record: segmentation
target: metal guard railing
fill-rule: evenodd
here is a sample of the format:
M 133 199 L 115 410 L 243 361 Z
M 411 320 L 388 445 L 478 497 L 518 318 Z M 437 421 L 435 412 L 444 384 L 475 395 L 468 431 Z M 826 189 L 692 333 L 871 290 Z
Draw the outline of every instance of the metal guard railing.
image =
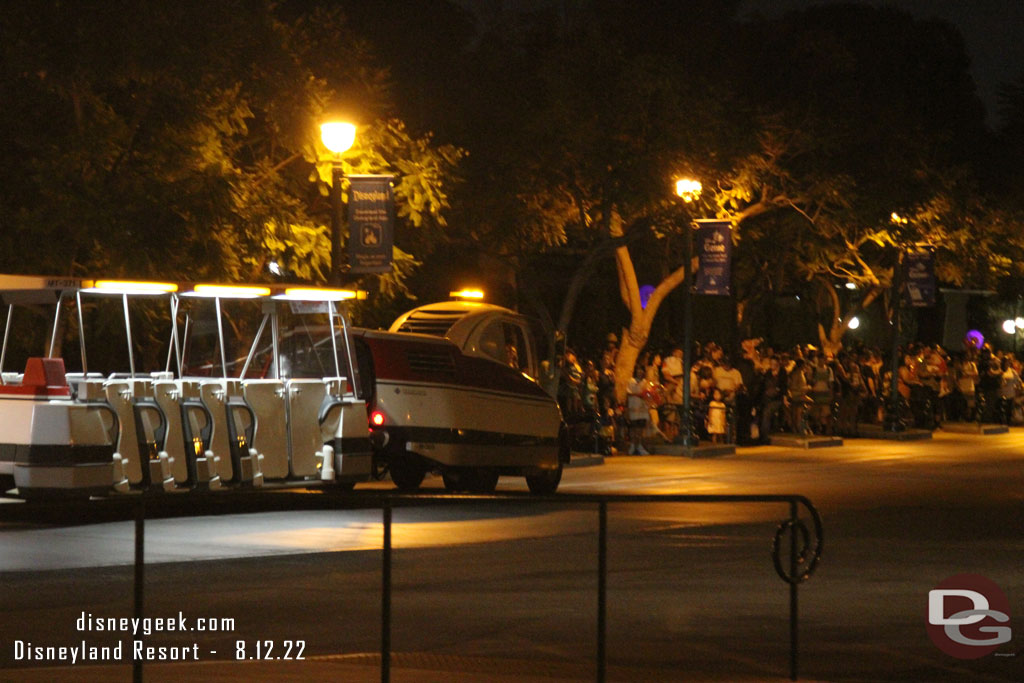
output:
M 392 514 L 394 508 L 431 504 L 489 503 L 552 504 L 571 506 L 596 505 L 598 509 L 598 579 L 595 680 L 602 683 L 606 680 L 607 600 L 607 509 L 609 504 L 662 503 L 709 504 L 743 503 L 788 505 L 789 516 L 778 525 L 771 544 L 771 557 L 776 574 L 789 585 L 790 679 L 798 679 L 798 586 L 812 575 L 820 561 L 823 545 L 823 530 L 821 516 L 808 498 L 793 494 L 764 495 L 726 494 L 572 494 L 534 495 L 523 492 L 501 492 L 490 494 L 457 494 L 422 492 L 406 494 L 382 491 L 361 491 L 344 495 L 312 495 L 287 490 L 202 493 L 191 495 L 141 494 L 95 501 L 44 505 L 6 506 L 18 518 L 30 518 L 33 507 L 51 517 L 56 510 L 71 511 L 89 507 L 107 512 L 126 512 L 124 505 L 132 505 L 135 524 L 134 587 L 134 617 L 143 618 L 144 590 L 144 524 L 148 508 L 167 514 L 197 512 L 202 503 L 214 505 L 220 513 L 291 509 L 350 509 L 381 508 L 383 525 L 382 574 L 381 681 L 390 682 L 392 563 Z M 142 682 L 142 661 L 134 661 L 133 681 Z M 800 515 L 800 506 L 805 509 L 812 525 L 808 527 Z

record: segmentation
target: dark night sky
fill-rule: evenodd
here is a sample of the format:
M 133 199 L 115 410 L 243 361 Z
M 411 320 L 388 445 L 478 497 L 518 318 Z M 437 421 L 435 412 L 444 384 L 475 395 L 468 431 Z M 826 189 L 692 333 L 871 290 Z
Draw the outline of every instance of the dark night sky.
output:
M 916 17 L 942 19 L 956 26 L 964 36 L 972 66 L 972 73 L 978 88 L 978 92 L 985 105 L 990 123 L 998 123 L 997 92 L 1000 85 L 1014 80 L 1024 74 L 1024 0 L 876 0 L 865 4 L 889 6 L 901 9 Z M 772 16 L 791 10 L 818 4 L 845 2 L 850 0 L 744 0 L 742 11 L 744 16 L 755 14 Z
M 972 73 L 985 106 L 990 124 L 998 124 L 997 92 L 1000 85 L 1014 80 L 1024 75 L 1024 0 L 864 0 L 863 4 L 893 6 L 923 19 L 940 18 L 956 26 L 964 36 L 972 66 Z M 742 0 L 740 14 L 741 18 L 760 14 L 771 17 L 792 10 L 818 4 L 852 2 L 857 0 Z M 531 9 L 559 4 L 566 0 L 454 0 L 480 15 L 486 15 L 502 8 L 506 10 Z M 680 11 L 685 11 L 685 0 L 679 0 Z

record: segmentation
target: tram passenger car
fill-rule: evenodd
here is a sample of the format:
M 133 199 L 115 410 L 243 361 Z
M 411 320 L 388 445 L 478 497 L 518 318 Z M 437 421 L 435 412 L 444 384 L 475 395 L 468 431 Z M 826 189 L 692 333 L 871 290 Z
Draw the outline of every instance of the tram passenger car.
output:
M 169 493 L 272 486 L 334 486 L 346 489 L 370 478 L 372 459 L 363 393 L 353 358 L 351 327 L 337 304 L 352 292 L 308 288 L 107 281 L 0 275 L 0 296 L 8 307 L 0 365 L 0 493 L 26 498 L 104 495 L 154 489 Z M 89 371 L 84 321 L 100 306 L 123 306 L 125 364 L 112 374 Z M 46 356 L 29 356 L 23 373 L 5 372 L 14 311 L 26 307 L 52 309 L 54 322 Z M 138 349 L 132 330 L 132 304 L 141 305 L 149 316 L 163 309 L 169 331 L 165 366 L 144 369 Z M 78 348 L 69 348 L 82 370 L 69 373 L 59 349 L 69 341 L 62 331 L 72 310 L 77 315 Z M 238 315 L 246 304 L 257 323 L 245 324 Z M 120 346 L 106 328 L 100 341 L 106 347 Z M 38 318 L 19 311 L 19 322 Z M 249 353 L 237 359 L 233 352 L 247 348 Z M 249 340 L 242 333 L 256 329 Z

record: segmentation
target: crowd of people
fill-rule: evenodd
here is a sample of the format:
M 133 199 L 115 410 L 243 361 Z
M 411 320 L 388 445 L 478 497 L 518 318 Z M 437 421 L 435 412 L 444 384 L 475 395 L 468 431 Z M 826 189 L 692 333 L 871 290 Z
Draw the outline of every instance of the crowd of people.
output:
M 771 434 L 856 436 L 859 425 L 898 420 L 901 427 L 935 429 L 945 421 L 1023 423 L 1021 361 L 1012 353 L 970 346 L 951 354 L 938 345 L 912 344 L 899 348 L 895 403 L 891 395 L 891 358 L 876 348 L 858 347 L 833 354 L 808 344 L 780 351 L 757 340 L 746 340 L 737 354 L 726 353 L 717 343 L 695 344 L 689 374 L 691 431 L 698 440 L 749 445 L 767 443 Z M 604 351 L 588 359 L 579 359 L 571 349 L 563 357 L 559 401 L 567 421 L 572 425 L 577 448 L 607 453 L 646 454 L 654 443 L 676 441 L 683 424 L 684 363 L 682 346 L 643 351 L 635 365 L 624 405 L 616 400 L 614 370 L 618 354 L 617 336 L 609 333 Z

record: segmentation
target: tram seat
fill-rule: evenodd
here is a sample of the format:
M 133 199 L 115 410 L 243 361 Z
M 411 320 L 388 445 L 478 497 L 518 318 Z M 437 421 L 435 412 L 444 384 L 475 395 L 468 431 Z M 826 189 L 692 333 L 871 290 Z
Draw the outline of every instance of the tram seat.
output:
M 104 389 L 105 377 L 100 373 L 91 372 L 89 373 L 66 373 L 66 378 L 71 389 L 73 397 L 80 401 L 99 401 L 106 400 L 106 395 Z
M 190 487 L 195 486 L 212 489 L 219 488 L 220 482 L 216 471 L 212 471 L 214 455 L 208 448 L 212 422 L 206 408 L 199 399 L 199 388 L 195 382 L 155 377 L 153 384 L 154 397 L 167 419 L 165 449 L 171 458 L 171 471 L 175 484 Z
M 346 393 L 350 388 L 346 378 L 324 378 L 327 395 L 321 408 L 320 415 L 321 434 L 323 442 L 330 445 L 333 451 L 332 467 L 335 479 L 354 480 L 364 480 L 370 477 L 372 469 L 372 448 L 369 437 L 366 403 Z M 328 464 L 324 463 L 324 469 L 328 469 Z
M 321 377 L 313 379 L 293 379 L 286 381 L 290 406 L 291 456 L 292 473 L 297 477 L 306 477 L 319 476 L 324 444 L 319 420 L 321 408 L 327 393 L 327 389 Z
M 251 408 L 243 399 L 241 383 L 237 379 L 222 379 L 200 381 L 200 398 L 209 411 L 213 422 L 210 440 L 211 449 L 217 460 L 217 472 L 222 483 L 244 483 L 259 487 L 264 482 L 260 459 L 255 449 L 250 447 L 255 426 L 255 418 Z
M 242 381 L 243 392 L 246 400 L 252 408 L 256 418 L 256 425 L 253 441 L 253 448 L 263 456 L 262 470 L 265 477 L 271 479 L 284 479 L 289 477 L 290 471 L 284 382 L 279 379 L 252 379 Z
M 114 478 L 115 489 L 123 487 L 125 478 L 129 484 L 145 487 L 156 485 L 168 490 L 174 487 L 174 479 L 171 473 L 172 462 L 164 448 L 167 430 L 167 418 L 153 397 L 152 381 L 142 379 L 115 379 L 107 380 L 104 386 L 107 401 L 118 416 L 119 427 Z

